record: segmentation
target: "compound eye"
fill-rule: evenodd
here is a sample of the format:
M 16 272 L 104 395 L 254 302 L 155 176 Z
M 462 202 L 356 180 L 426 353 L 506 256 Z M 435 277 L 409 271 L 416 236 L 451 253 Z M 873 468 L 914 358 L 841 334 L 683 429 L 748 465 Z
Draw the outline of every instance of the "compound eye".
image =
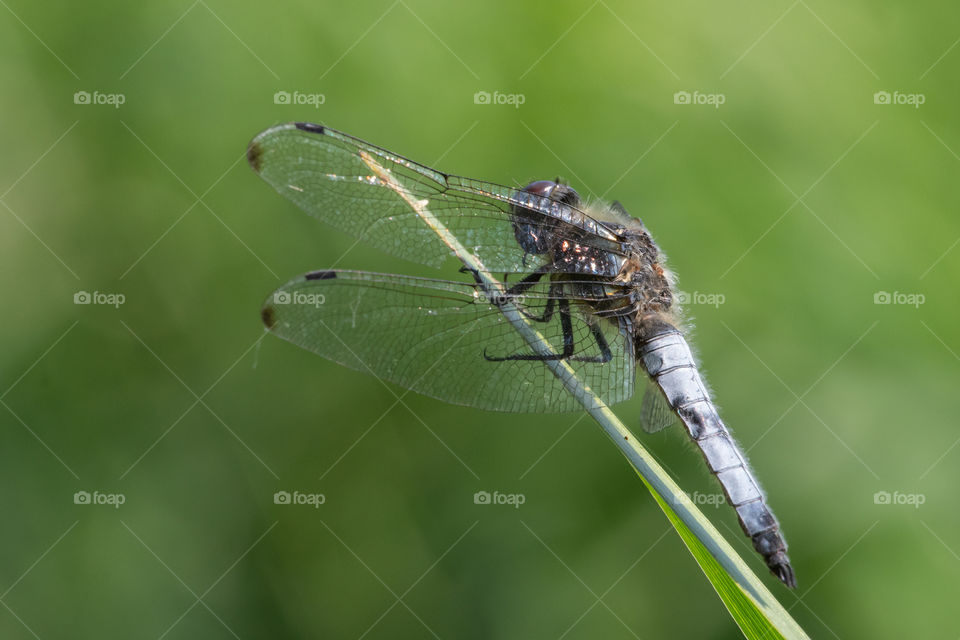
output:
M 522 190 L 543 197 L 549 197 L 558 184 L 557 182 L 546 180 L 533 181 Z
M 572 188 L 567 185 L 555 181 L 543 180 L 532 182 L 525 187 L 523 191 L 569 205 L 574 206 L 578 205 L 580 201 L 579 194 Z

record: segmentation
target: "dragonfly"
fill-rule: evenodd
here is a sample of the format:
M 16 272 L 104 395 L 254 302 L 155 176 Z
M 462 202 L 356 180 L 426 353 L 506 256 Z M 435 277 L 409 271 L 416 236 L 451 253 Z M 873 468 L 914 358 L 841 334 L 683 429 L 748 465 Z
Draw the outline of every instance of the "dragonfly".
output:
M 737 515 L 741 527 L 772 573 L 791 589 L 797 584 L 779 525 L 744 454 L 719 416 L 687 341 L 673 274 L 645 225 L 616 201 L 609 204 L 588 202 L 562 180 L 537 180 L 520 189 L 444 173 L 323 125 L 297 122 L 274 126 L 257 135 L 248 145 L 247 158 L 253 170 L 277 191 L 313 217 L 397 257 L 441 269 L 458 257 L 462 265 L 449 280 L 337 269 L 314 270 L 289 281 L 267 298 L 260 312 L 266 329 L 280 338 L 346 366 L 445 402 L 503 412 L 566 412 L 584 408 L 548 365 L 563 364 L 609 406 L 633 397 L 638 377 L 647 382 L 639 418 L 644 431 L 655 432 L 681 421 Z M 515 310 L 543 338 L 537 350 L 504 317 L 507 308 Z M 443 234 L 450 234 L 470 255 L 455 255 Z M 494 275 L 501 286 L 489 286 Z

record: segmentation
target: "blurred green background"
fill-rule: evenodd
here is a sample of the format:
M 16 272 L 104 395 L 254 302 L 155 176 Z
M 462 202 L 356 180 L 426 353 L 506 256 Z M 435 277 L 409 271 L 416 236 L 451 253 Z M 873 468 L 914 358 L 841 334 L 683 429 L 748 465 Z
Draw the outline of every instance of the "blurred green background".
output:
M 813 637 L 958 637 L 954 590 L 960 564 L 956 395 L 960 333 L 957 323 L 958 236 L 960 12 L 943 3 L 678 3 L 646 7 L 619 1 L 550 4 L 398 2 L 233 4 L 207 0 L 138 4 L 6 1 L 1 8 L 0 235 L 5 306 L 0 379 L 0 488 L 4 517 L 0 545 L 0 637 L 11 638 L 103 637 L 192 638 L 583 638 L 740 637 L 721 603 L 628 464 L 591 421 L 576 415 L 493 415 L 414 396 L 319 358 L 262 333 L 259 304 L 275 287 L 303 271 L 332 266 L 453 277 L 388 257 L 309 219 L 255 176 L 242 158 L 248 139 L 273 123 L 300 119 L 324 123 L 449 172 L 510 184 L 562 175 L 585 195 L 618 199 L 651 228 L 690 297 L 696 345 L 724 417 L 748 452 L 788 539 L 800 586 L 791 594 L 768 575 L 726 506 L 709 504 L 719 491 L 680 429 L 642 438 Z M 521 508 L 473 504 L 476 491 L 524 494 Z M 324 494 L 320 507 L 274 504 L 278 491 Z M 522 106 L 474 104 L 477 91 L 523 94 Z M 321 104 L 275 104 L 277 91 L 323 94 Z M 123 505 L 74 504 L 75 492 L 122 496 Z M 123 305 L 73 303 L 80 292 L 124 295 Z M 723 97 L 723 105 L 674 103 L 678 91 Z M 616 408 L 635 427 L 638 398 Z M 890 292 L 891 304 L 874 304 L 877 292 Z

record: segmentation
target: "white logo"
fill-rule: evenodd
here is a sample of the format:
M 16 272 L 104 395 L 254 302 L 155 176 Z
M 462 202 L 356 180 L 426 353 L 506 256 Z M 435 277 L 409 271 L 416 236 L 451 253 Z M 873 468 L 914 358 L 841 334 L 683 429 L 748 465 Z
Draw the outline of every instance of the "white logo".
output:
M 525 103 L 525 94 L 509 94 L 496 91 L 492 93 L 485 91 L 478 91 L 473 95 L 474 104 L 485 105 L 511 105 L 516 108 Z
M 289 492 L 285 491 L 279 491 L 274 494 L 273 499 L 274 503 L 280 505 L 308 505 L 316 508 L 325 503 L 325 494 L 320 494 L 302 493 L 298 491 Z
M 118 109 L 126 100 L 124 93 L 102 93 L 98 91 L 89 92 L 82 90 L 75 92 L 73 99 L 74 103 L 78 105 L 111 105 Z
M 874 103 L 878 105 L 910 105 L 916 108 L 925 103 L 925 94 L 919 93 L 902 93 L 899 91 L 890 92 L 882 90 L 874 93 L 873 98 Z
M 120 293 L 106 293 L 95 291 L 92 294 L 86 291 L 77 291 L 73 297 L 74 304 L 83 305 L 95 304 L 96 305 L 108 305 L 117 308 L 125 302 L 125 295 Z
M 508 304 L 522 304 L 524 300 L 524 295 L 510 295 L 495 291 L 490 294 L 484 291 L 479 291 L 475 290 L 474 297 L 479 303 L 487 303 L 498 307 Z
M 110 505 L 117 509 L 126 502 L 125 494 L 112 494 L 95 491 L 91 493 L 86 491 L 79 491 L 74 493 L 73 498 L 74 504 L 81 505 Z
M 925 503 L 926 499 L 925 494 L 907 494 L 896 491 L 892 493 L 885 491 L 878 491 L 873 495 L 874 503 L 878 505 L 911 505 L 917 508 Z
M 324 294 L 298 292 L 276 291 L 273 297 L 275 304 L 285 305 L 292 304 L 312 306 L 318 308 L 325 303 L 325 298 Z
M 716 308 L 725 303 L 725 295 L 721 293 L 707 293 L 695 291 L 695 292 L 678 291 L 676 295 L 677 302 L 682 305 L 708 305 Z
M 698 91 L 690 92 L 681 90 L 673 94 L 673 99 L 674 103 L 680 105 L 709 105 L 718 109 L 720 105 L 724 104 L 726 100 L 725 94 L 721 93 L 702 93 Z
M 290 92 L 281 90 L 275 93 L 273 99 L 274 103 L 280 105 L 305 105 L 312 106 L 319 109 L 319 106 L 325 103 L 325 95 L 321 93 L 303 93 L 299 91 Z
M 492 494 L 486 491 L 479 491 L 474 494 L 473 498 L 475 504 L 482 505 L 496 504 L 499 505 L 511 505 L 518 509 L 524 503 L 526 499 L 524 494 L 505 494 L 495 490 Z
M 693 503 L 697 505 L 710 505 L 716 507 L 725 504 L 726 499 L 723 493 L 710 493 L 706 494 L 695 491 L 688 496 Z
M 904 293 L 896 291 L 892 292 L 882 291 L 874 292 L 874 304 L 881 305 L 891 305 L 889 304 L 914 306 L 916 308 L 925 303 L 925 295 L 921 293 Z

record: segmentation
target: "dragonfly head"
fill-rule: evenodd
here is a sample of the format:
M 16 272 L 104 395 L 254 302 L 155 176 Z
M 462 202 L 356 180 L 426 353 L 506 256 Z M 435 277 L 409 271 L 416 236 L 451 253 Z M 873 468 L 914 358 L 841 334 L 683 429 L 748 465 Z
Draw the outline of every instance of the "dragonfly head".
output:
M 513 223 L 516 240 L 527 254 L 544 254 L 551 250 L 554 238 L 553 232 L 557 229 L 555 223 L 546 219 L 542 213 L 518 206 L 513 206 Z M 522 191 L 570 206 L 578 206 L 580 202 L 579 194 L 571 187 L 557 180 L 556 181 L 542 180 L 531 182 Z

